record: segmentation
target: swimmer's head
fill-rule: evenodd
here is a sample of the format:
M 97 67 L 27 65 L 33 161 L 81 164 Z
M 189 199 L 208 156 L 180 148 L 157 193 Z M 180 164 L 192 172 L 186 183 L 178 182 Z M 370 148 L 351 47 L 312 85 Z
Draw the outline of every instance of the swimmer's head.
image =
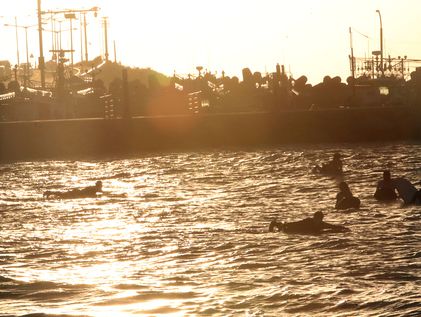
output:
M 336 159 L 340 159 L 341 156 L 339 152 L 335 152 L 337 153 L 334 153 L 333 158 Z
M 324 215 L 321 211 L 318 211 L 314 213 L 313 218 L 315 220 L 318 222 L 322 222 Z
M 340 191 L 344 192 L 346 191 L 350 191 L 348 184 L 344 181 L 343 181 L 339 183 L 339 187 Z
M 95 184 L 96 187 L 100 189 L 102 188 L 102 181 L 97 181 Z
M 385 170 L 384 172 L 383 170 L 383 179 L 387 181 L 391 179 L 391 174 L 389 170 Z

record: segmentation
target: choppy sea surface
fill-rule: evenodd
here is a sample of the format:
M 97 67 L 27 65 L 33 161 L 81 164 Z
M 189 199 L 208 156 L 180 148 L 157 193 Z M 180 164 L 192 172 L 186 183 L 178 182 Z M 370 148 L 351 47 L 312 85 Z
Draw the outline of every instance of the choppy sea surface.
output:
M 91 317 L 168 316 L 421 316 L 421 206 L 404 207 L 400 202 L 386 204 L 376 202 L 372 197 L 377 181 L 381 179 L 383 169 L 390 169 L 393 176 L 403 176 L 414 182 L 421 180 L 421 144 L 370 144 L 348 145 L 335 144 L 320 146 L 292 146 L 246 151 L 221 151 L 157 154 L 133 158 L 118 158 L 98 160 L 21 162 L 0 165 L 0 316 L 87 316 Z M 359 211 L 339 212 L 334 210 L 338 179 L 312 174 L 311 167 L 318 163 L 328 161 L 337 150 L 343 155 L 345 179 L 362 203 Z M 325 221 L 348 226 L 351 232 L 319 235 L 292 235 L 268 232 L 269 222 L 275 218 L 281 221 L 292 221 L 310 217 L 317 210 L 325 212 Z M 60 190 L 91 185 L 102 179 L 105 193 L 97 198 L 64 200 L 42 199 L 44 190 Z

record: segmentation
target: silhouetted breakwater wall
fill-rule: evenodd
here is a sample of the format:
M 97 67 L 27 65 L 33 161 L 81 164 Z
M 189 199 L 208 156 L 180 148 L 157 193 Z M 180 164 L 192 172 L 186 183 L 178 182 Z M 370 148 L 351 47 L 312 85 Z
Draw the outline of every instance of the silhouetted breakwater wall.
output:
M 266 145 L 301 143 L 336 142 L 416 141 L 421 140 L 421 111 L 413 107 L 404 107 L 400 108 L 362 108 L 337 110 L 267 113 L 248 113 L 150 117 L 141 117 L 129 119 L 86 119 L 0 123 L 0 161 L 58 158 L 74 158 L 82 156 L 101 156 L 144 153 L 149 151 L 190 150 L 217 147 L 248 147 Z

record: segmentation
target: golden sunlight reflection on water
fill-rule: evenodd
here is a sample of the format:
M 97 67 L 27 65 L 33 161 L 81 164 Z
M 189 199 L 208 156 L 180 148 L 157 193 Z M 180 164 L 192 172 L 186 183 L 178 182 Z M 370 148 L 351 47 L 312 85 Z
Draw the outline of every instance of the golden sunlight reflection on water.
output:
M 393 170 L 394 175 L 401 175 L 413 180 L 421 179 L 420 145 L 391 145 L 353 147 L 349 146 L 274 149 L 244 152 L 177 153 L 132 159 L 82 162 L 23 162 L 9 165 L 13 172 L 0 176 L 4 189 L 0 193 L 1 216 L 0 251 L 0 311 L 12 316 L 34 313 L 98 317 L 179 316 L 352 316 L 357 306 L 357 316 L 383 315 L 394 309 L 408 315 L 421 308 L 417 300 L 420 296 L 415 262 L 419 259 L 420 210 L 413 206 L 403 208 L 399 203 L 379 204 L 372 199 L 373 189 L 385 166 Z M 363 204 L 359 211 L 344 214 L 333 209 L 338 180 L 311 174 L 310 169 L 315 163 L 328 160 L 338 149 L 343 153 L 346 179 Z M 317 210 L 323 211 L 328 222 L 343 224 L 351 228 L 350 234 L 330 234 L 318 236 L 305 236 L 268 233 L 268 225 L 271 220 L 291 221 L 310 216 Z M 104 182 L 104 194 L 97 198 L 65 200 L 46 200 L 41 198 L 44 189 L 58 190 L 91 185 L 98 179 Z
M 116 307 L 110 306 L 102 307 L 98 307 L 93 310 L 89 312 L 90 316 L 97 317 L 122 317 L 145 316 L 168 317 L 182 317 L 186 316 L 186 311 L 172 308 L 175 307 L 180 306 L 180 300 L 175 300 L 161 299 L 159 300 L 152 300 L 129 304 L 120 305 Z

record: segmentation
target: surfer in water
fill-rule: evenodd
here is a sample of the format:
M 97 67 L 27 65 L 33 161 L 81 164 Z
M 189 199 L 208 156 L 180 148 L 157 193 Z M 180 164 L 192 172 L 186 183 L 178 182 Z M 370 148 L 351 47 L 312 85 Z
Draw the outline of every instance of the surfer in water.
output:
M 376 190 L 374 194 L 374 198 L 379 201 L 395 201 L 398 197 L 395 185 L 391 177 L 391 174 L 389 170 L 385 170 L 384 172 L 383 170 L 383 179 L 378 182 Z
M 377 200 L 382 201 L 389 201 L 394 200 L 397 198 L 401 198 L 406 206 L 412 204 L 421 205 L 421 188 L 419 191 L 408 179 L 401 177 L 391 179 L 390 171 L 383 171 L 383 180 L 378 183 L 374 196 Z M 421 184 L 421 182 L 419 182 L 415 184 Z M 398 194 L 397 196 L 396 191 Z
M 336 197 L 336 200 L 335 209 L 342 210 L 354 208 L 354 209 L 358 209 L 360 206 L 360 199 L 354 196 L 353 195 L 347 183 L 343 181 L 339 183 L 339 190 L 340 190 Z
M 341 225 L 336 225 L 328 223 L 323 221 L 324 214 L 320 210 L 314 213 L 313 218 L 307 218 L 299 221 L 286 223 L 279 223 L 275 220 L 272 221 L 269 226 L 269 232 L 274 232 L 275 227 L 280 231 L 287 233 L 310 234 L 319 234 L 325 232 L 343 232 L 350 231 L 349 229 Z
M 343 164 L 341 160 L 341 156 L 340 153 L 336 152 L 333 156 L 332 160 L 326 163 L 323 163 L 322 166 L 317 165 L 313 168 L 313 172 L 318 173 L 329 175 L 342 175 L 343 173 Z
M 67 191 L 48 191 L 44 192 L 43 197 L 49 199 L 50 197 L 62 199 L 84 198 L 89 198 L 96 197 L 98 193 L 102 192 L 102 181 L 97 181 L 94 186 L 90 186 L 80 189 L 74 189 Z

